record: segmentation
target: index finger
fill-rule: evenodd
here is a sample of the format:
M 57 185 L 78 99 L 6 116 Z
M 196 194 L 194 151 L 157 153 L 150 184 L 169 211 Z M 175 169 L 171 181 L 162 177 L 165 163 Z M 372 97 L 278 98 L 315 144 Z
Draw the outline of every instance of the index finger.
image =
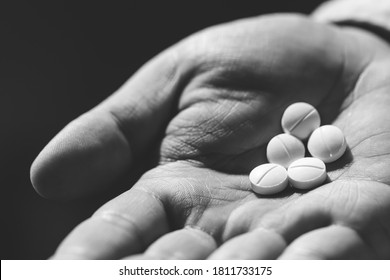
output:
M 68 198 L 75 197 L 98 191 L 111 186 L 119 176 L 134 168 L 136 158 L 145 153 L 163 130 L 171 115 L 176 94 L 180 73 L 177 66 L 177 54 L 175 48 L 171 48 L 153 59 L 143 67 L 123 86 L 114 94 L 99 105 L 70 123 L 52 139 L 34 161 L 31 168 L 31 180 L 36 190 L 43 196 L 53 198 Z
M 162 201 L 156 196 L 151 193 L 138 189 L 136 183 L 135 187 L 110 201 L 102 207 L 91 217 L 75 228 L 64 240 L 60 245 L 52 258 L 55 259 L 116 259 L 142 252 L 155 240 L 169 230 L 167 218 Z

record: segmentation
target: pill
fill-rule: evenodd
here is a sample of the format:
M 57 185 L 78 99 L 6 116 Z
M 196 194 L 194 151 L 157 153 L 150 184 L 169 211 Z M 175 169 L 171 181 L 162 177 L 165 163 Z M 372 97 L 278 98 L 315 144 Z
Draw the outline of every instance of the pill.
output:
M 322 184 L 325 180 L 327 176 L 326 169 L 324 162 L 317 158 L 309 157 L 304 157 L 306 158 L 299 159 L 293 162 L 289 167 L 287 171 L 289 180 L 292 186 L 301 189 L 310 189 L 318 186 Z
M 259 194 L 264 195 L 268 195 L 275 194 L 282 191 L 287 187 L 288 183 L 288 178 L 286 169 L 282 166 L 277 164 L 271 163 L 267 163 L 258 166 L 252 170 L 249 176 L 253 191 Z
M 266 152 L 267 158 L 270 163 L 274 163 L 282 165 L 286 168 L 294 161 L 300 158 L 303 158 L 305 154 L 305 148 L 303 143 L 297 138 L 291 135 L 285 133 L 277 135 L 270 140 L 267 146 Z
M 344 136 L 342 131 L 337 127 L 332 125 L 325 125 L 318 128 L 313 132 L 308 141 L 308 150 L 312 156 L 320 159 L 326 163 L 329 163 L 335 161 L 341 157 L 344 153 L 346 149 L 347 145 L 346 140 Z
M 287 107 L 283 114 L 281 122 L 282 128 L 285 133 L 289 133 L 302 140 L 307 139 L 314 130 L 320 126 L 320 116 L 317 110 L 311 105 L 307 103 L 302 102 L 298 102 L 290 105 L 291 106 Z

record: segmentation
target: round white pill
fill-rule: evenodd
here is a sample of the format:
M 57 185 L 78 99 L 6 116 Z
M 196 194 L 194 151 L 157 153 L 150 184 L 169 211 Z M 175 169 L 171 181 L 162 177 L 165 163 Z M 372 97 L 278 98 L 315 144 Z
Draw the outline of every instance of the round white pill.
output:
M 317 158 L 305 157 L 306 158 L 299 159 L 293 162 L 289 167 L 287 171 L 289 179 L 291 185 L 299 189 L 310 189 L 318 186 L 322 184 L 325 180 L 327 176 L 326 169 L 324 162 Z
M 286 108 L 282 117 L 281 124 L 284 132 L 291 134 L 298 138 L 302 140 L 307 139 L 314 130 L 320 126 L 320 116 L 317 110 L 311 105 L 307 103 L 301 102 L 292 104 Z
M 249 176 L 253 191 L 259 194 L 264 195 L 268 195 L 275 194 L 282 191 L 287 187 L 288 183 L 288 178 L 286 169 L 280 165 L 271 163 L 263 164 L 258 166 L 252 170 Z
M 277 135 L 270 140 L 267 146 L 266 154 L 269 162 L 279 164 L 286 168 L 294 161 L 300 158 L 303 158 L 305 154 L 305 148 L 303 143 L 297 138 L 291 135 L 285 133 Z
M 308 150 L 312 156 L 320 159 L 326 163 L 329 163 L 335 161 L 341 157 L 344 153 L 346 149 L 347 145 L 345 138 L 342 132 L 338 127 L 331 125 L 326 125 L 318 128 L 313 132 L 308 141 Z

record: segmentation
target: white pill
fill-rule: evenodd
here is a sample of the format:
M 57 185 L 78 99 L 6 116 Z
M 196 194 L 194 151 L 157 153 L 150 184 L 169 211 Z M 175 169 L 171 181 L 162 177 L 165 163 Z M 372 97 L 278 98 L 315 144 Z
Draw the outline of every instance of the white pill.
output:
M 302 140 L 307 139 L 314 130 L 320 126 L 320 117 L 318 111 L 311 105 L 307 103 L 301 102 L 292 104 L 286 108 L 282 117 L 281 124 L 284 132 L 291 134 L 298 138 Z
M 288 183 L 288 178 L 286 169 L 280 165 L 271 163 L 261 164 L 263 165 L 258 166 L 252 170 L 249 176 L 253 191 L 259 194 L 268 195 L 275 194 L 282 191 L 287 187 Z
M 346 149 L 347 145 L 345 138 L 342 131 L 338 127 L 331 125 L 326 125 L 318 128 L 313 132 L 308 141 L 308 150 L 312 156 L 320 159 L 326 163 L 329 163 L 335 161 L 341 157 L 344 153 Z
M 277 135 L 270 140 L 267 146 L 266 154 L 269 162 L 279 164 L 286 168 L 294 161 L 300 158 L 303 158 L 305 154 L 305 148 L 303 143 L 297 138 L 291 135 L 285 133 Z
M 327 176 L 325 163 L 319 159 L 310 157 L 304 157 L 306 158 L 299 159 L 293 162 L 289 167 L 287 171 L 289 179 L 291 185 L 299 189 L 310 189 L 318 186 L 322 184 L 325 180 Z

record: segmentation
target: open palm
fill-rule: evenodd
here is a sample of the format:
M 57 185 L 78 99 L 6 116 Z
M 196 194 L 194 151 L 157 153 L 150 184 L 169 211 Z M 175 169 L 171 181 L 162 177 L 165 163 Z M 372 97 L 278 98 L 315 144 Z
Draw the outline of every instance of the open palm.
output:
M 59 258 L 235 258 L 244 259 L 266 258 L 390 258 L 390 113 L 390 86 L 387 82 L 390 76 L 390 49 L 383 41 L 363 31 L 322 25 L 300 16 L 281 15 L 242 20 L 208 29 L 188 38 L 160 55 L 145 66 L 115 94 L 97 107 L 73 122 L 51 141 L 32 165 L 33 184 L 42 195 L 54 197 L 71 197 L 108 187 L 121 174 L 134 168 L 138 160 L 150 152 L 158 138 L 158 164 L 144 174 L 131 189 L 104 205 L 89 219 L 77 227 L 62 243 L 55 256 Z M 252 168 L 265 162 L 265 147 L 272 137 L 281 132 L 280 119 L 285 107 L 299 101 L 311 103 L 319 109 L 323 124 L 332 123 L 343 130 L 350 148 L 339 161 L 327 165 L 329 178 L 326 184 L 308 192 L 302 192 L 290 188 L 275 196 L 260 196 L 251 191 L 248 175 Z

